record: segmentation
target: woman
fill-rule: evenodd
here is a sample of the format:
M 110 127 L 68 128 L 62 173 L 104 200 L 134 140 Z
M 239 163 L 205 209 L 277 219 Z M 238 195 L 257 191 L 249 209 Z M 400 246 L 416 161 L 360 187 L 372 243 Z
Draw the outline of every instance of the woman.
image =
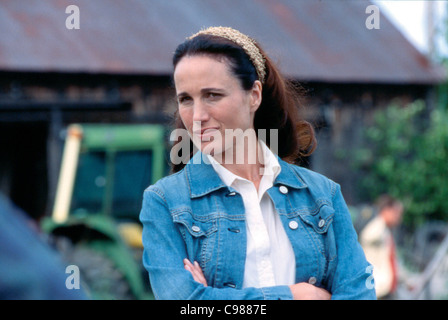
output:
M 359 244 L 338 185 L 325 177 L 291 163 L 313 152 L 315 143 L 313 130 L 305 121 L 299 121 L 296 90 L 284 80 L 275 66 L 255 41 L 233 28 L 213 27 L 194 34 L 178 47 L 173 57 L 175 86 L 178 103 L 178 128 L 186 128 L 198 150 L 186 163 L 179 163 L 174 166 L 174 174 L 164 178 L 145 190 L 141 218 L 143 224 L 144 264 L 149 273 L 152 289 L 158 299 L 375 299 L 370 267 Z M 270 150 L 275 149 L 279 156 Z

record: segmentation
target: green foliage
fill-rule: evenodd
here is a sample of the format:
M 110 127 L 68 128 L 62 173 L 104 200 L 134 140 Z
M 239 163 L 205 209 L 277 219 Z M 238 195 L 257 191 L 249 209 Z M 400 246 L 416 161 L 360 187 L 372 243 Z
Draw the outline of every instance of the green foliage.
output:
M 403 107 L 394 104 L 384 110 L 378 111 L 375 115 L 374 125 L 366 129 L 365 134 L 367 146 L 358 150 L 355 156 L 356 167 L 363 172 L 360 188 L 362 199 L 370 201 L 383 193 L 387 193 L 402 200 L 406 209 L 404 223 L 411 226 L 416 226 L 429 219 L 437 219 L 448 220 L 448 111 L 441 108 L 429 113 L 422 101 L 418 101 Z

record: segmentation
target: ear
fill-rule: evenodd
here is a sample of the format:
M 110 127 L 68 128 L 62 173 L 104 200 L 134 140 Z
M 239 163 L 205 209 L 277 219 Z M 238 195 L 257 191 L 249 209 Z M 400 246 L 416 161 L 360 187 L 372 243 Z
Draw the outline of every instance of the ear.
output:
M 258 80 L 255 81 L 250 93 L 250 101 L 251 111 L 254 112 L 258 109 L 261 104 L 262 98 L 262 85 L 260 81 Z

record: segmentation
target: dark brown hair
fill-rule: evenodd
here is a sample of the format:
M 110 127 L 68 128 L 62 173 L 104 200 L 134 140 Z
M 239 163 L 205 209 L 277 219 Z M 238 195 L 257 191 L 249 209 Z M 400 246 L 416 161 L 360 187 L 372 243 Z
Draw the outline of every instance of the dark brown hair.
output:
M 266 75 L 262 89 L 262 102 L 255 114 L 254 121 L 254 127 L 256 134 L 261 129 L 266 129 L 266 144 L 270 147 L 270 129 L 278 129 L 278 154 L 280 158 L 291 163 L 298 162 L 301 158 L 311 155 L 316 146 L 316 142 L 314 130 L 311 124 L 299 117 L 299 110 L 301 106 L 301 92 L 298 86 L 284 78 L 274 64 L 258 44 L 256 45 L 266 60 Z M 180 44 L 173 55 L 173 63 L 174 69 L 184 56 L 203 55 L 213 56 L 225 59 L 234 75 L 239 79 L 244 91 L 253 88 L 254 81 L 259 80 L 256 70 L 245 51 L 238 45 L 224 38 L 208 35 L 199 35 Z M 185 129 L 177 110 L 175 116 L 175 127 Z M 177 172 L 184 167 L 185 163 L 173 165 L 173 171 Z M 193 150 L 191 141 L 191 146 L 190 150 Z
M 379 212 L 387 208 L 390 208 L 403 205 L 401 201 L 387 194 L 382 194 L 377 198 L 376 203 L 375 203 Z

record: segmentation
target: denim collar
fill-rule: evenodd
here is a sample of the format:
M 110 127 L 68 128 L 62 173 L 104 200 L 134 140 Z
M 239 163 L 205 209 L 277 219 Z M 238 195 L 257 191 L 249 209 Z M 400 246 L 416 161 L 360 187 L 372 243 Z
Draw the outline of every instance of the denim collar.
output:
M 202 152 L 198 151 L 190 160 L 186 165 L 185 170 L 190 192 L 190 197 L 193 198 L 200 197 L 212 192 L 221 188 L 228 188 L 215 171 L 206 156 Z M 298 189 L 303 188 L 307 188 L 307 186 L 296 170 L 293 170 L 292 165 L 282 160 L 276 155 L 281 167 L 281 172 L 274 181 L 274 185 L 284 185 L 289 187 Z

